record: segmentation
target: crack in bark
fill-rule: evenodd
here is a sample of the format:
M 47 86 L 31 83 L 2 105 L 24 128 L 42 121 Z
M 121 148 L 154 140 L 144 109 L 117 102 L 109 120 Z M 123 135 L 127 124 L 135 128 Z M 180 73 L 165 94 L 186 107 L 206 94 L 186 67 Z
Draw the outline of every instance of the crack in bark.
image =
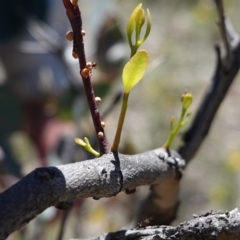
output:
M 114 158 L 115 158 L 115 162 L 117 165 L 116 171 L 118 167 L 118 169 L 120 177 L 120 187 L 118 193 L 116 193 L 116 195 L 120 192 L 122 191 L 123 185 L 123 174 L 121 170 L 120 160 L 119 159 L 118 152 L 113 152 Z

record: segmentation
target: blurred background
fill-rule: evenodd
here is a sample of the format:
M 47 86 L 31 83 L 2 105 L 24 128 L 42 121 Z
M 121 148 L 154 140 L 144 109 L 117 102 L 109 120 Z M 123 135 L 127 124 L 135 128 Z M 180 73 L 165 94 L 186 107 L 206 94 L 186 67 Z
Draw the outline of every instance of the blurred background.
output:
M 129 16 L 136 5 L 142 2 L 145 9 L 149 7 L 152 17 L 152 32 L 143 47 L 149 52 L 150 62 L 146 76 L 131 93 L 121 141 L 121 152 L 131 154 L 142 152 L 162 146 L 168 137 L 171 116 L 179 116 L 181 108 L 180 96 L 187 90 L 193 93 L 194 101 L 191 109 L 193 116 L 209 84 L 215 67 L 214 45 L 221 42 L 220 35 L 216 24 L 217 16 L 213 1 L 205 0 L 147 0 L 143 1 L 97 0 L 79 0 L 82 11 L 83 28 L 86 32 L 85 41 L 87 60 L 98 62 L 98 68 L 93 71 L 93 81 L 96 95 L 103 98 L 100 108 L 101 113 L 105 112 L 106 132 L 109 142 L 113 141 L 120 108 L 119 104 L 112 103 L 122 90 L 121 73 L 124 63 L 128 60 L 130 53 L 126 40 L 126 24 Z M 91 158 L 75 144 L 73 138 L 86 136 L 95 142 L 94 132 L 85 100 L 78 68 L 78 61 L 71 57 L 72 45 L 66 41 L 65 34 L 70 28 L 61 0 L 7 0 L 0 0 L 0 178 L 0 191 L 3 191 L 29 172 L 40 166 L 57 165 Z M 235 106 L 240 92 L 239 76 L 233 84 L 216 117 L 209 135 L 196 156 L 186 169 L 181 185 L 181 203 L 175 225 L 182 221 L 191 219 L 193 213 L 198 214 L 213 210 L 230 210 L 239 205 L 240 137 L 240 127 L 239 123 L 240 109 Z M 120 194 L 116 197 L 109 199 L 78 201 L 67 214 L 51 207 L 29 223 L 27 227 L 11 235 L 8 239 L 63 239 L 79 237 L 89 237 L 131 226 L 138 204 L 148 192 L 148 188 L 142 187 L 133 195 Z M 236 0 L 224 1 L 227 16 L 240 34 L 240 29 L 238 25 L 240 2 Z M 176 150 L 181 143 L 180 134 L 173 147 Z M 67 218 L 65 228 L 61 227 Z M 112 105 L 114 110 L 107 111 Z

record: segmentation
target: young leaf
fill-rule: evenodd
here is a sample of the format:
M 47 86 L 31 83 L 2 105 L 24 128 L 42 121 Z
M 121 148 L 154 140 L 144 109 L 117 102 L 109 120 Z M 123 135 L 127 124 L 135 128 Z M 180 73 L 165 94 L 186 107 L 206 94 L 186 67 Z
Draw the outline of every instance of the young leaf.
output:
M 84 140 L 77 138 L 74 139 L 76 143 L 84 148 L 85 148 L 85 150 L 89 152 L 95 156 L 95 157 L 99 157 L 100 155 L 100 153 L 99 153 L 93 149 L 88 139 L 89 138 L 84 137 Z
M 148 54 L 145 50 L 141 50 L 135 54 L 125 66 L 123 70 L 122 79 L 123 79 L 124 91 L 125 93 L 129 93 L 132 88 L 140 81 L 144 74 L 147 68 L 148 62 Z
M 148 15 L 147 20 L 147 25 L 145 34 L 143 39 L 142 39 L 140 44 L 143 44 L 144 42 L 147 38 L 151 30 L 151 17 L 149 9 L 147 9 L 147 17 Z
M 172 119 L 170 123 L 170 133 L 167 141 L 164 145 L 163 147 L 167 149 L 169 149 L 175 137 L 181 128 L 181 127 L 185 125 L 190 116 L 190 113 L 187 113 L 187 111 L 191 104 L 193 99 L 193 95 L 191 93 L 187 92 L 184 93 L 181 98 L 182 104 L 182 110 L 180 118 L 175 128 L 174 127 L 174 120 Z
M 136 25 L 135 18 L 136 13 L 140 10 L 138 9 L 141 9 L 142 5 L 141 2 L 134 10 L 131 15 L 128 21 L 127 28 L 127 33 L 128 39 L 130 46 L 133 46 L 131 38 L 134 31 Z

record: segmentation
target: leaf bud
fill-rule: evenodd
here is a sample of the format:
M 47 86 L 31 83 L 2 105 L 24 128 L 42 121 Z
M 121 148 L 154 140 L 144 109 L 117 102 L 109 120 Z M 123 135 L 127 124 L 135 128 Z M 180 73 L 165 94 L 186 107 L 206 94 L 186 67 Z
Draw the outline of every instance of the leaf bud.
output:
M 72 31 L 68 31 L 66 34 L 66 39 L 69 41 L 73 41 L 73 32 Z
M 97 104 L 100 104 L 102 100 L 101 99 L 100 97 L 95 97 L 95 100 Z
M 104 135 L 103 132 L 98 132 L 98 136 L 99 138 L 103 138 Z
M 193 95 L 191 93 L 185 92 L 187 93 L 183 94 L 181 98 L 183 109 L 186 110 L 190 107 L 191 104 L 193 99 Z

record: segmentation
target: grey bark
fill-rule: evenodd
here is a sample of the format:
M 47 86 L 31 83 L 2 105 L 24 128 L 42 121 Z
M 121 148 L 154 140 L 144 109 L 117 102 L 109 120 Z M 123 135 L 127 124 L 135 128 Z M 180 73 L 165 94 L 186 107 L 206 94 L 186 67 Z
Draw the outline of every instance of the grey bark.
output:
M 0 194 L 0 239 L 5 239 L 9 234 L 25 225 L 31 220 L 48 207 L 53 206 L 61 208 L 67 208 L 69 203 L 77 199 L 92 197 L 96 199 L 115 196 L 120 192 L 129 189 L 133 189 L 142 185 L 156 185 L 160 184 L 164 187 L 164 182 L 168 183 L 169 181 L 179 177 L 185 165 L 185 161 L 180 158 L 176 153 L 171 153 L 175 156 L 170 158 L 164 149 L 157 149 L 144 153 L 130 156 L 117 153 L 110 153 L 95 159 L 55 167 L 41 168 L 36 169 L 4 192 Z
M 143 228 L 138 228 L 130 230 L 124 230 L 112 233 L 105 234 L 101 236 L 85 239 L 88 240 L 139 240 L 205 240 L 240 240 L 240 210 L 237 208 L 229 212 L 225 212 L 221 211 L 213 213 L 214 212 L 210 212 L 200 216 L 194 215 L 194 219 L 182 223 L 178 226 L 174 227 L 168 226 L 151 226 Z M 70 239 L 73 240 L 81 240 L 79 239 Z
M 216 65 L 214 74 L 210 85 L 207 90 L 199 107 L 198 108 L 196 115 L 191 126 L 183 136 L 182 139 L 184 143 L 178 150 L 179 154 L 188 162 L 192 159 L 198 151 L 206 137 L 210 129 L 217 112 L 222 102 L 226 96 L 230 87 L 235 79 L 239 71 L 240 67 L 240 39 L 239 34 L 236 33 L 229 21 L 228 21 L 226 25 L 226 29 L 229 39 L 229 53 L 223 58 L 221 58 L 220 46 L 216 46 Z M 220 24 L 220 31 L 222 32 L 221 28 L 225 27 L 225 22 Z
M 234 29 L 228 20 L 225 24 L 224 17 L 219 20 L 220 31 L 225 44 L 227 54 L 222 59 L 220 49 L 217 45 L 216 50 L 216 65 L 214 74 L 211 83 L 204 96 L 191 126 L 182 137 L 183 145 L 178 150 L 179 154 L 185 159 L 187 164 L 190 162 L 198 151 L 209 132 L 217 112 L 229 89 L 238 74 L 240 66 L 240 36 Z M 178 196 L 172 195 L 173 199 L 169 199 L 169 201 L 165 208 L 162 206 L 163 202 L 160 198 L 167 192 L 163 192 L 163 188 L 155 186 L 149 194 L 146 201 L 140 206 L 141 211 L 138 218 L 138 222 L 150 217 L 155 216 L 149 224 L 152 225 L 169 225 L 175 217 L 178 209 Z M 175 180 L 168 183 L 172 185 L 171 190 L 178 194 L 179 182 Z M 222 1 L 216 0 L 221 7 L 218 11 L 220 16 L 224 15 Z M 226 42 L 228 38 L 230 42 Z
M 226 65 L 222 64 L 228 59 L 221 59 L 220 49 L 216 47 L 217 59 L 216 69 L 211 83 L 201 103 L 191 126 L 183 136 L 182 139 L 184 144 L 178 150 L 179 154 L 186 160 L 187 165 L 202 145 L 210 129 L 219 107 L 227 94 L 228 90 L 236 77 L 240 67 L 240 46 L 239 37 L 231 46 L 231 65 Z M 139 214 L 137 222 L 141 221 L 152 216 L 154 216 L 153 220 L 148 224 L 153 225 L 169 225 L 175 218 L 178 208 L 178 196 L 179 182 L 174 179 L 168 183 L 172 185 L 171 190 L 177 195 L 171 194 L 172 199 L 165 197 L 168 200 L 164 208 L 163 204 L 162 197 L 170 191 L 163 191 L 163 189 L 160 185 L 154 187 L 147 198 L 140 207 L 141 211 Z

